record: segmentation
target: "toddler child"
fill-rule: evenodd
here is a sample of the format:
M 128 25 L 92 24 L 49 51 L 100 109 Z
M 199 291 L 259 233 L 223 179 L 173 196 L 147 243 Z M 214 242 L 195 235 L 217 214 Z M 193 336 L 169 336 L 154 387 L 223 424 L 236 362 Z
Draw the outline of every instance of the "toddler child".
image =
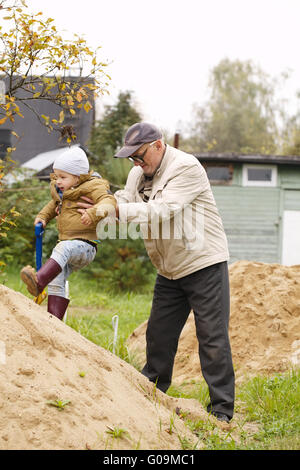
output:
M 66 280 L 73 271 L 82 268 L 92 262 L 95 257 L 97 249 L 97 242 L 96 227 L 99 221 L 115 210 L 116 200 L 109 190 L 109 183 L 105 180 L 98 176 L 93 176 L 93 172 L 89 170 L 89 163 L 85 153 L 81 148 L 73 146 L 62 153 L 55 161 L 53 165 L 54 173 L 50 175 L 51 179 L 50 188 L 52 199 L 39 213 L 35 218 L 34 225 L 41 222 L 44 228 L 50 220 L 57 216 L 57 226 L 59 234 L 59 240 L 52 252 L 51 256 L 37 273 L 31 266 L 24 267 L 21 271 L 21 278 L 26 285 L 29 292 L 34 296 L 38 296 L 48 284 L 48 312 L 62 320 L 69 303 L 65 290 Z M 84 211 L 78 209 L 77 202 L 83 195 L 94 201 L 94 206 Z

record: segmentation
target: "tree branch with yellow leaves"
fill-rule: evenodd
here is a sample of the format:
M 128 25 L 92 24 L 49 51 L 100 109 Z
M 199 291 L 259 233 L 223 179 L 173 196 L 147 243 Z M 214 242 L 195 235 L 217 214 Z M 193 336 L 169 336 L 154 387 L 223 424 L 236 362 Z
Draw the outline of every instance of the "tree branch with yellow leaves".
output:
M 93 51 L 88 45 L 86 40 L 75 34 L 71 39 L 65 39 L 59 34 L 52 18 L 43 18 L 42 11 L 35 14 L 30 13 L 25 1 L 13 2 L 2 0 L 0 4 L 0 25 L 0 76 L 5 79 L 6 86 L 5 99 L 0 104 L 0 126 L 8 120 L 14 122 L 14 115 L 22 116 L 20 109 L 20 103 L 27 103 L 36 100 L 47 100 L 56 104 L 61 108 L 57 117 L 51 119 L 50 116 L 40 116 L 40 120 L 51 130 L 60 131 L 63 127 L 65 112 L 67 111 L 74 115 L 83 107 L 86 112 L 90 111 L 95 98 L 108 92 L 108 88 L 110 77 L 105 71 L 108 64 L 98 59 L 100 47 Z M 72 77 L 72 70 L 75 66 L 80 74 L 76 77 Z
M 51 131 L 58 131 L 70 144 L 75 137 L 73 127 L 64 125 L 66 112 L 75 115 L 83 108 L 87 114 L 92 108 L 96 98 L 108 92 L 110 78 L 106 71 L 107 64 L 99 59 L 99 47 L 95 51 L 89 47 L 85 39 L 77 35 L 72 35 L 71 39 L 65 39 L 59 34 L 52 18 L 44 18 L 43 13 L 39 12 L 35 14 L 31 13 L 24 0 L 0 0 L 0 79 L 5 83 L 5 90 L 2 96 L 0 88 L 0 127 L 9 121 L 14 122 L 16 116 L 24 117 L 21 108 L 25 106 Z M 19 215 L 13 207 L 8 213 L 0 213 L 0 239 L 7 236 L 8 230 L 15 225 L 13 219 Z M 34 107 L 35 100 L 46 100 L 58 105 L 58 112 L 57 116 L 40 115 Z M 14 162 L 8 157 L 4 161 L 0 160 L 0 192 L 3 191 L 2 179 Z M 75 66 L 80 71 L 78 76 L 72 78 L 72 70 Z M 8 155 L 15 149 L 8 148 Z M 14 131 L 12 133 L 18 137 Z

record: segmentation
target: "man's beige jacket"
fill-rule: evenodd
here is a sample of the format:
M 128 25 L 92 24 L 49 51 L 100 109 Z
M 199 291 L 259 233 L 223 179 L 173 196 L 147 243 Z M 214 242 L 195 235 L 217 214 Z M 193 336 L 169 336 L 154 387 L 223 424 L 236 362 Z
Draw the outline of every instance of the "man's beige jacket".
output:
M 129 173 L 125 189 L 117 191 L 115 195 L 119 205 L 119 215 L 120 221 L 131 225 L 135 223 L 140 225 L 146 249 L 153 264 L 161 275 L 170 279 L 177 279 L 209 266 L 229 259 L 227 241 L 222 222 L 214 199 L 206 172 L 201 164 L 194 156 L 183 152 L 167 145 L 165 153 L 160 166 L 153 179 L 152 189 L 150 199 L 147 203 L 143 201 L 139 191 L 143 184 L 144 176 L 141 167 L 135 166 Z M 129 232 L 134 230 L 129 227 Z

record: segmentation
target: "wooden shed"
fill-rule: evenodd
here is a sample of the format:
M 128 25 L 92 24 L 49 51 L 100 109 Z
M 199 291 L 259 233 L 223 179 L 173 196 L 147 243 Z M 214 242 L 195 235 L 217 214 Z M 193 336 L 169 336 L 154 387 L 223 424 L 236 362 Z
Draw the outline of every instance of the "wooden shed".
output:
M 244 259 L 248 260 L 289 265 L 300 264 L 300 156 L 255 155 L 220 154 L 202 153 L 195 155 L 205 168 L 211 183 L 213 193 L 220 212 L 228 239 L 230 254 L 230 262 Z

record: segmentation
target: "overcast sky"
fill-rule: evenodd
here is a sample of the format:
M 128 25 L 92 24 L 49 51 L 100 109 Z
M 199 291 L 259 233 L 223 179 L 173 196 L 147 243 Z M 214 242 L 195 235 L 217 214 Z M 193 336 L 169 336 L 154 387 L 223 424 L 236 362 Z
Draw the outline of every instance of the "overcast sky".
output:
M 110 88 L 111 98 L 105 100 L 105 103 L 115 102 L 119 91 L 132 90 L 139 110 L 145 119 L 173 133 L 192 119 L 193 103 L 201 104 L 209 97 L 207 88 L 210 71 L 224 58 L 246 60 L 250 59 L 273 77 L 288 69 L 292 71 L 292 77 L 285 91 L 286 97 L 295 102 L 295 94 L 300 85 L 299 37 L 300 33 L 300 0 L 91 0 L 26 0 L 28 5 L 34 12 L 43 11 L 45 16 L 54 18 L 57 29 L 76 33 L 85 37 L 91 47 L 102 46 L 102 59 L 112 62 L 107 71 L 112 77 Z

